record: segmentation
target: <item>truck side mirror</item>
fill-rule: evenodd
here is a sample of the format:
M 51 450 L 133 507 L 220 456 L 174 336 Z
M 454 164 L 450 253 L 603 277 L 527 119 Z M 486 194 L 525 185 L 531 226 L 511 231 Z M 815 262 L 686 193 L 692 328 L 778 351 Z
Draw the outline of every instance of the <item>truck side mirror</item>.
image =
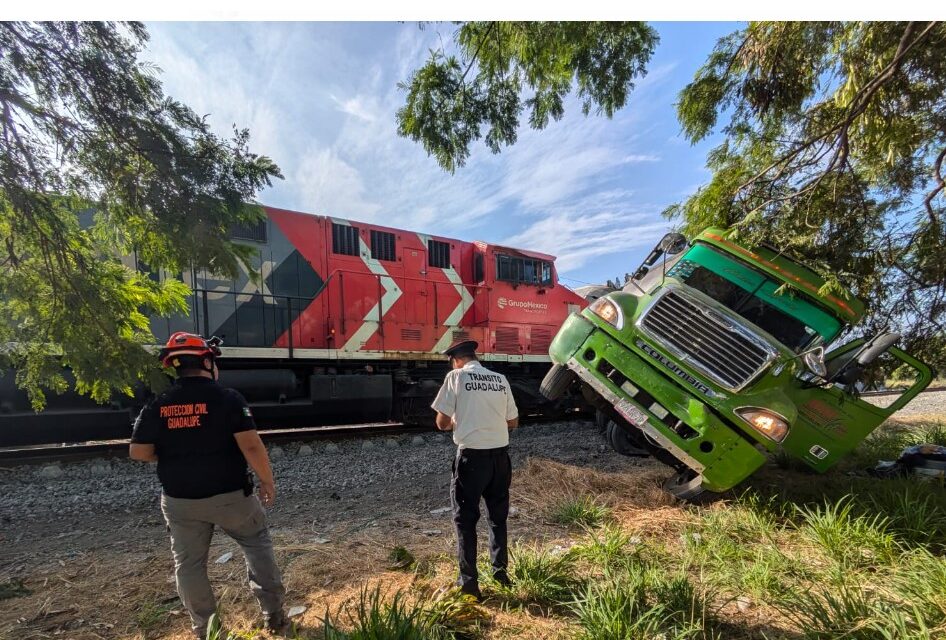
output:
M 884 353 L 897 342 L 898 342 L 901 336 L 897 333 L 881 333 L 867 342 L 856 357 L 857 363 L 863 367 L 871 363 Z
M 657 247 L 667 255 L 675 255 L 686 249 L 688 242 L 685 236 L 679 233 L 675 233 L 671 232 L 666 234 L 661 240 Z
M 863 372 L 865 368 L 893 346 L 900 338 L 900 334 L 894 333 L 881 333 L 866 341 L 862 346 L 851 353 L 847 353 L 829 361 L 828 366 L 828 381 L 846 385 L 855 382 Z

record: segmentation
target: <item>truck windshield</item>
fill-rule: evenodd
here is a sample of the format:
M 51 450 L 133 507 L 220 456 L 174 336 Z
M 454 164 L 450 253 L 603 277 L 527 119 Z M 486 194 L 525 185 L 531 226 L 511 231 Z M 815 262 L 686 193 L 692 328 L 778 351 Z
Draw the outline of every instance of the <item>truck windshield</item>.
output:
M 771 335 L 790 349 L 799 351 L 809 346 L 819 336 L 825 343 L 836 337 L 841 325 L 838 320 L 801 296 L 775 293 L 781 283 L 772 280 L 721 252 L 702 244 L 696 244 L 667 274 L 707 295 Z

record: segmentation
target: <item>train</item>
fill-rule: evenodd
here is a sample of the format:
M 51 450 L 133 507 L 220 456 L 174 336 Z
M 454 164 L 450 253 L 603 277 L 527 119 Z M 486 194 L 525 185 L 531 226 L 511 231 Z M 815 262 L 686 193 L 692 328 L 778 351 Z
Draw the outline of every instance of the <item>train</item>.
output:
M 258 278 L 245 271 L 235 279 L 223 279 L 201 268 L 175 274 L 153 272 L 134 255 L 123 258 L 127 266 L 147 272 L 153 278 L 177 277 L 191 288 L 187 314 L 151 318 L 151 330 L 158 344 L 178 330 L 222 337 L 221 383 L 238 389 L 248 400 L 261 428 L 396 421 L 414 425 L 433 420 L 429 406 L 448 368 L 441 351 L 457 340 L 477 340 L 481 360 L 508 377 L 522 414 L 556 416 L 577 408 L 579 400 L 550 402 L 539 393 L 539 384 L 551 365 L 548 347 L 567 316 L 586 307 L 586 299 L 559 282 L 554 255 L 478 241 L 468 241 L 327 216 L 262 206 L 263 215 L 257 223 L 232 227 L 232 240 L 255 248 L 252 267 Z M 134 416 L 147 398 L 147 389 L 101 406 L 72 392 L 50 397 L 45 411 L 34 413 L 25 394 L 16 388 L 12 372 L 0 378 L 0 446 L 128 437 Z

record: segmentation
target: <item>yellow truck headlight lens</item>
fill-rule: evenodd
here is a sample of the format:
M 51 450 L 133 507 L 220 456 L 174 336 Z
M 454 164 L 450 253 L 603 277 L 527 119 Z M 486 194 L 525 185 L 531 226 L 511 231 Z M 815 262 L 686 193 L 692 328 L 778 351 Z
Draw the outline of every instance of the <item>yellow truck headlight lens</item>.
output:
M 589 310 L 609 324 L 618 329 L 622 329 L 624 324 L 624 318 L 623 313 L 616 303 L 609 299 L 605 298 L 600 298 L 589 306 Z
M 762 408 L 750 407 L 745 407 L 736 409 L 735 413 L 758 432 L 768 438 L 776 442 L 782 442 L 785 438 L 789 430 L 789 426 L 785 419 L 779 415 L 773 412 Z

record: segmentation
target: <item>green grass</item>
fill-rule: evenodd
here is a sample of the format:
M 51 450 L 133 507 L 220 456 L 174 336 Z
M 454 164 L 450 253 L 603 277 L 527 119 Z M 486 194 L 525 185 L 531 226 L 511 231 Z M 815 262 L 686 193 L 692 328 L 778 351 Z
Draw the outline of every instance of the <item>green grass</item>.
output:
M 566 526 L 587 527 L 594 527 L 603 523 L 610 515 L 610 508 L 600 504 L 592 497 L 585 495 L 569 496 L 556 503 L 549 511 L 549 517 L 552 522 Z
M 706 603 L 685 573 L 672 574 L 632 561 L 622 567 L 609 569 L 604 579 L 588 581 L 569 606 L 580 630 L 578 637 L 584 640 L 611 640 L 617 638 L 629 640 L 650 640 L 656 638 L 671 640 L 687 640 L 698 636 L 713 637 L 711 630 L 712 617 L 708 615 Z
M 802 534 L 818 545 L 823 553 L 844 568 L 874 566 L 881 564 L 891 564 L 899 556 L 901 549 L 895 537 L 889 530 L 890 519 L 876 512 L 873 516 L 856 514 L 854 501 L 849 495 L 833 503 L 828 502 L 814 508 L 806 506 L 798 507 L 798 512 L 803 522 L 801 529 Z
M 218 614 L 214 613 L 211 617 L 208 626 L 205 640 L 254 640 L 259 636 L 258 631 L 252 630 L 245 632 L 233 631 L 225 629 Z
M 0 600 L 9 599 L 29 595 L 33 592 L 24 585 L 22 580 L 14 578 L 1 583 L 0 584 Z
M 509 574 L 513 584 L 508 587 L 499 587 L 499 593 L 510 603 L 515 605 L 534 604 L 547 608 L 556 606 L 570 600 L 579 583 L 573 557 L 567 553 L 557 553 L 549 549 L 522 545 L 515 545 L 510 552 L 511 560 Z
M 399 545 L 393 548 L 389 553 L 387 557 L 391 569 L 400 570 L 408 570 L 416 566 L 416 560 L 413 554 L 403 546 Z
M 596 529 L 588 529 L 585 541 L 578 543 L 569 550 L 568 555 L 577 560 L 583 560 L 597 566 L 605 568 L 618 564 L 639 553 L 640 541 L 638 537 L 626 532 L 620 527 L 614 524 L 607 523 Z
M 468 636 L 474 633 L 484 618 L 473 600 L 454 589 L 430 600 L 409 597 L 402 591 L 397 591 L 387 598 L 378 586 L 373 589 L 364 586 L 356 602 L 333 615 L 327 612 L 324 618 L 323 637 L 327 640 L 442 640 Z
M 154 601 L 144 601 L 138 608 L 136 615 L 136 622 L 138 627 L 146 634 L 162 625 L 169 617 L 170 613 L 175 607 L 176 603 L 162 603 Z

